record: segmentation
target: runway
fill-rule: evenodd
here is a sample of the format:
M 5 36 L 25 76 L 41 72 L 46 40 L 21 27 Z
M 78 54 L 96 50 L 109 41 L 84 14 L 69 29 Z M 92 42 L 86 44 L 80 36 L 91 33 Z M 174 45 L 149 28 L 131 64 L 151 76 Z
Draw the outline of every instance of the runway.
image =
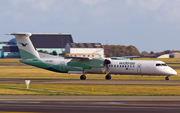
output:
M 180 96 L 54 96 L 32 95 L 1 95 L 0 98 L 0 113 L 12 113 L 16 112 L 16 113 L 20 112 L 27 113 L 58 113 L 62 112 L 69 113 L 110 113 L 108 112 L 119 113 L 121 112 L 126 113 L 162 113 L 179 113 L 180 111 Z M 180 85 L 180 81 L 175 81 L 169 80 L 171 81 L 159 80 L 104 80 L 64 80 L 60 79 L 56 80 L 50 79 L 31 79 L 31 84 L 33 83 L 50 84 L 106 84 L 129 85 Z M 21 83 L 25 83 L 25 79 L 0 79 L 0 83 L 13 83 L 17 84 Z
M 57 79 L 30 79 L 31 81 L 31 83 L 35 83 L 48 84 L 103 84 L 120 85 L 180 85 L 180 81 L 178 80 L 168 80 L 170 81 L 162 80 L 73 80 Z M 0 79 L 0 83 L 14 83 L 16 84 L 25 83 L 25 80 L 27 79 Z
M 122 112 L 129 113 L 145 113 L 143 112 L 150 113 L 179 113 L 180 111 L 180 96 L 168 96 L 170 97 L 162 96 L 26 96 L 14 96 L 8 95 L 10 96 L 3 95 L 5 96 L 0 97 L 0 112 L 5 112 L 3 113 L 10 112 L 14 112 L 43 113 L 58 113 L 62 112 L 71 113 L 107 113 L 111 112 L 116 113 Z M 168 100 L 169 97 L 172 100 Z

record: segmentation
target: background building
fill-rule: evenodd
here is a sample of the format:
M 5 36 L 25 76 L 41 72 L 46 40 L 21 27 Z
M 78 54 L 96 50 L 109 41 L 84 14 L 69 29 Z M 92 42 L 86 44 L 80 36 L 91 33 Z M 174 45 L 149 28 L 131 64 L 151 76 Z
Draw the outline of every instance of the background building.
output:
M 62 54 L 63 51 L 65 51 L 65 47 L 67 43 L 73 43 L 73 40 L 71 34 L 60 34 L 62 33 L 56 34 L 57 33 L 51 34 L 34 34 L 34 32 L 30 38 L 34 46 L 37 50 L 37 51 L 41 50 L 46 51 L 49 53 L 53 53 L 51 52 L 56 51 L 58 55 L 59 54 Z
M 58 33 L 46 34 L 36 33 L 38 34 L 33 33 L 31 37 L 30 35 L 30 38 L 33 44 L 37 51 L 39 51 L 41 50 L 51 54 L 54 50 L 57 54 L 62 54 L 63 51 L 65 51 L 65 45 L 68 43 L 73 43 L 73 40 L 71 34 L 64 34 Z M 15 39 L 11 39 L 10 41 L 6 42 L 0 42 L 0 57 L 3 58 L 19 58 L 20 56 L 19 49 L 18 51 L 17 43 Z
M 169 54 L 169 57 L 172 58 L 180 58 L 180 53 L 173 53 Z
M 11 46 L 17 46 L 16 41 L 15 39 L 11 39 L 11 40 L 9 40 L 8 42 L 0 42 L 0 56 L 1 58 L 6 57 L 6 55 L 4 55 L 4 52 L 6 52 L 8 48 L 10 49 L 8 51 L 11 51 L 12 50 L 12 48 L 11 49 L 9 47 Z M 10 54 L 8 55 L 8 57 L 12 57 L 13 59 L 14 55 Z M 13 49 L 14 52 L 14 49 Z M 6 49 L 4 50 L 4 49 Z M 5 46 L 5 47 L 4 46 Z M 4 47 L 4 48 L 3 47 Z M 11 55 L 12 55 L 12 56 Z
M 169 58 L 170 54 L 164 54 L 157 57 L 158 58 Z
M 67 43 L 67 45 L 65 47 L 65 52 L 66 52 L 68 56 L 83 57 L 98 57 L 96 58 L 100 57 L 104 57 L 104 50 L 103 46 L 99 43 Z
M 164 54 L 157 57 L 158 58 L 180 58 L 180 53 L 172 53 L 168 54 Z
M 2 51 L 2 58 L 21 58 L 19 50 L 17 46 L 3 46 L 1 53 Z

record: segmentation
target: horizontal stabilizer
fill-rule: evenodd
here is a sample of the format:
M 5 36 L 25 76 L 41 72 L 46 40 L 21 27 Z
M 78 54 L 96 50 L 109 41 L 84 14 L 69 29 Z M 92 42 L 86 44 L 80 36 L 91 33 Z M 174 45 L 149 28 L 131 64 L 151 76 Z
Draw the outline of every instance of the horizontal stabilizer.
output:
M 12 35 L 25 36 L 31 36 L 33 34 L 29 33 L 24 33 L 26 32 L 22 33 L 15 33 L 5 34 L 8 35 Z

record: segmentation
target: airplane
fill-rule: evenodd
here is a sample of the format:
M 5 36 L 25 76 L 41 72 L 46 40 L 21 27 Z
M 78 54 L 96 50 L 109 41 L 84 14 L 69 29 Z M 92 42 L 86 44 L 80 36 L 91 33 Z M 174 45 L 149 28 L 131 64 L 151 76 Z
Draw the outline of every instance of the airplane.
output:
M 65 73 L 77 73 L 82 74 L 80 77 L 81 80 L 86 80 L 86 74 L 106 74 L 105 78 L 106 80 L 110 80 L 111 78 L 111 74 L 117 74 L 124 75 L 122 74 L 131 75 L 148 75 L 161 76 L 159 75 L 166 76 L 164 80 L 169 80 L 169 76 L 173 75 L 177 75 L 177 72 L 170 67 L 165 64 L 164 62 L 160 61 L 137 60 L 131 60 L 125 57 L 118 57 L 102 58 L 80 57 L 60 56 L 56 56 L 45 54 L 46 53 L 37 52 L 29 37 L 34 33 L 12 33 L 6 35 L 14 35 L 21 55 L 22 60 L 21 58 L 20 62 L 33 66 L 56 72 Z

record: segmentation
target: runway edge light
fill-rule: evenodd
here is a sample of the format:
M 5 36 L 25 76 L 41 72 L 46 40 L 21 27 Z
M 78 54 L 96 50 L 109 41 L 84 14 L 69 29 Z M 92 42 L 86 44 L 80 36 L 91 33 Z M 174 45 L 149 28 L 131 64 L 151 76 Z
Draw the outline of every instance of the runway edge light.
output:
M 31 80 L 25 80 L 26 86 L 27 84 L 27 89 L 29 89 L 29 85 Z

